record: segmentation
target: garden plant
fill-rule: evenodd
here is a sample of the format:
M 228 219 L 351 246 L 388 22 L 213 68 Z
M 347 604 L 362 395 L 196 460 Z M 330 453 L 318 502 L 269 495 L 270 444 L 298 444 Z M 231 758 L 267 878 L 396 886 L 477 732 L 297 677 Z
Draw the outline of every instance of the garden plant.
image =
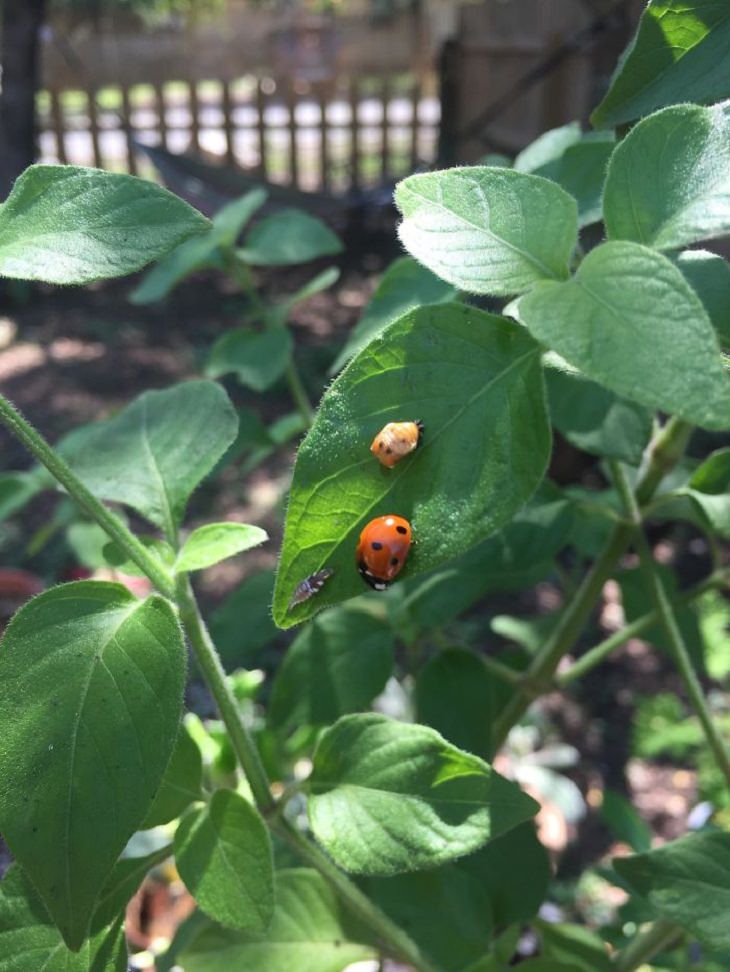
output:
M 140 395 L 110 419 L 73 431 L 55 448 L 1 395 L 0 422 L 28 448 L 36 466 L 0 476 L 0 510 L 9 517 L 39 490 L 57 487 L 104 536 L 104 560 L 149 579 L 155 592 L 140 599 L 119 582 L 84 580 L 55 585 L 21 606 L 0 643 L 0 830 L 15 860 L 0 886 L 0 972 L 123 972 L 127 967 L 124 909 L 148 872 L 170 858 L 197 905 L 156 967 L 194 972 L 338 972 L 359 961 L 391 959 L 423 972 L 587 972 L 647 968 L 716 970 L 730 967 L 730 870 L 728 721 L 721 693 L 706 688 L 728 676 L 723 590 L 730 580 L 722 545 L 730 526 L 730 379 L 722 348 L 730 345 L 730 268 L 721 256 L 696 245 L 730 233 L 730 22 L 723 2 L 652 0 L 586 135 L 574 124 L 545 134 L 513 161 L 413 175 L 396 188 L 404 255 L 391 266 L 332 369 L 336 375 L 313 414 L 296 368 L 286 318 L 294 302 L 335 281 L 327 269 L 288 302 L 267 303 L 255 289 L 255 266 L 295 264 L 338 252 L 337 238 L 311 217 L 290 211 L 252 220 L 265 198 L 251 193 L 209 220 L 156 184 L 99 170 L 40 165 L 26 170 L 0 209 L 0 276 L 77 286 L 130 274 L 159 260 L 133 294 L 136 302 L 161 298 L 186 274 L 203 265 L 230 274 L 246 296 L 246 320 L 214 345 L 201 378 Z M 534 827 L 539 786 L 492 766 L 536 720 L 534 701 L 556 691 L 566 700 L 627 641 L 643 635 L 665 651 L 677 675 L 677 692 L 652 701 L 641 743 L 698 753 L 713 810 L 694 831 L 657 847 L 630 802 L 606 793 L 604 819 L 631 850 L 603 867 L 600 879 L 625 895 L 621 913 L 587 924 L 550 921 L 550 861 Z M 200 610 L 191 575 L 268 540 L 258 526 L 224 521 L 186 530 L 186 506 L 196 486 L 237 457 L 238 415 L 217 376 L 230 373 L 261 394 L 283 375 L 306 430 L 294 466 L 271 611 L 280 630 L 300 626 L 271 684 L 223 667 L 215 637 L 255 638 L 246 602 L 233 596 L 208 626 Z M 561 609 L 534 619 L 496 618 L 514 647 L 487 653 L 463 616 L 490 591 L 526 589 L 552 576 L 565 591 Z M 368 591 L 354 559 L 361 531 L 377 517 L 403 517 L 414 540 L 388 591 Z M 687 588 L 655 555 L 646 528 L 672 531 L 679 523 L 704 538 L 712 560 L 706 575 Z M 597 459 L 601 486 L 563 489 L 546 478 L 554 432 Z M 371 441 L 388 422 L 419 420 L 425 426 L 418 446 L 389 469 L 370 454 Z M 621 583 L 628 623 L 592 646 L 588 643 L 606 583 Z M 203 680 L 221 718 L 216 727 L 183 713 L 186 680 Z M 703 654 L 693 640 L 698 603 L 714 611 L 713 653 Z M 320 590 L 293 604 L 298 585 L 324 571 Z

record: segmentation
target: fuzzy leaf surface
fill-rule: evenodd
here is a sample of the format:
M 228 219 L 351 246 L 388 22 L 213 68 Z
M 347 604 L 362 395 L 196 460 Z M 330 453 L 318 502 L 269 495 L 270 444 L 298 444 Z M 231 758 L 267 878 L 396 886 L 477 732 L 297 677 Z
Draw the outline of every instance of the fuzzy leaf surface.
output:
M 458 303 L 411 310 L 371 342 L 327 390 L 312 428 L 298 451 L 274 599 L 274 619 L 282 628 L 301 622 L 322 608 L 362 593 L 366 589 L 354 566 L 358 535 L 372 517 L 393 513 L 410 519 L 416 540 L 402 577 L 428 571 L 461 553 L 507 523 L 532 495 L 543 476 L 551 446 L 539 352 L 523 327 Z M 420 448 L 392 469 L 385 469 L 368 451 L 373 438 L 386 422 L 421 418 L 426 428 Z M 336 572 L 318 595 L 289 612 L 288 603 L 298 582 L 326 566 Z

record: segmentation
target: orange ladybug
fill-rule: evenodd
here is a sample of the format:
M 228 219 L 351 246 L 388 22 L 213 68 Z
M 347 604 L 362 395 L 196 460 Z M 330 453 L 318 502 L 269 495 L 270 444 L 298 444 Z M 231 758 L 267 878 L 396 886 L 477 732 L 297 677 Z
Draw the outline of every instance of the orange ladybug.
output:
M 419 444 L 423 433 L 424 425 L 419 419 L 415 421 L 392 422 L 385 425 L 375 437 L 371 445 L 370 450 L 383 465 L 390 468 L 394 466 L 403 458 L 415 450 Z
M 325 568 L 308 576 L 297 585 L 288 606 L 288 611 L 294 610 L 293 608 L 309 599 L 318 593 L 334 572 L 331 568 Z
M 381 591 L 386 589 L 402 569 L 407 559 L 412 541 L 412 533 L 410 523 L 404 518 L 394 515 L 384 515 L 371 520 L 361 532 L 356 551 L 356 561 L 359 573 L 372 588 Z

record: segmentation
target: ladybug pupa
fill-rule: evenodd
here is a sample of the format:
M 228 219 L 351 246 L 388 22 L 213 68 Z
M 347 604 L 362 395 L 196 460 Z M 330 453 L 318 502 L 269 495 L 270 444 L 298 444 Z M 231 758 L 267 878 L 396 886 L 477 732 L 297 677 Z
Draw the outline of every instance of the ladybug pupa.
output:
M 370 450 L 383 466 L 391 468 L 416 449 L 420 443 L 424 427 L 420 420 L 413 421 L 390 422 L 381 429 L 373 440 Z

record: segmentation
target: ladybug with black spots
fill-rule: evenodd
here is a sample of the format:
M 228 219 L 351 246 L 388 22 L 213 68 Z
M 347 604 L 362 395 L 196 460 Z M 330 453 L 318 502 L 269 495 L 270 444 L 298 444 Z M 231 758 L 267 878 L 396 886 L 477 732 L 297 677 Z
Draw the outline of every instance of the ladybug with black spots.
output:
M 401 571 L 407 559 L 412 541 L 412 532 L 410 523 L 403 517 L 390 514 L 372 519 L 361 532 L 356 551 L 356 561 L 358 570 L 366 583 L 376 590 L 383 591 L 389 586 Z

